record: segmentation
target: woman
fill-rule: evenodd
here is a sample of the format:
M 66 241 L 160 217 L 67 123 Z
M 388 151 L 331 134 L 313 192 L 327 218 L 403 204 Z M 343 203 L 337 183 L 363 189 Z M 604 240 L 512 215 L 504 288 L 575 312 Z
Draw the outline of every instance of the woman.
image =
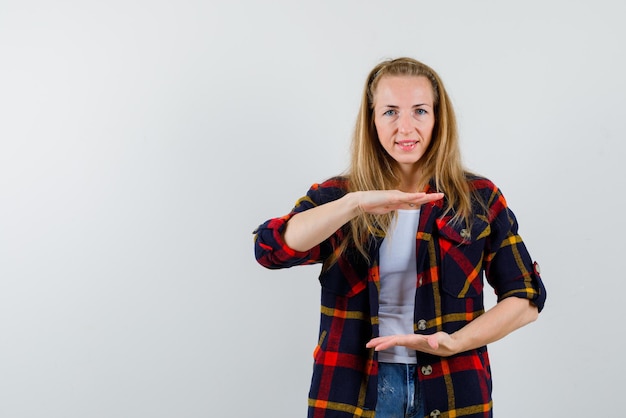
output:
M 413 59 L 401 58 L 381 62 L 368 75 L 353 137 L 351 163 L 347 173 L 314 185 L 287 215 L 265 221 L 255 232 L 255 251 L 258 262 L 269 269 L 323 262 L 320 278 L 322 298 L 320 331 L 309 398 L 308 417 L 405 417 L 422 416 L 492 417 L 491 374 L 486 345 L 535 320 L 545 301 L 546 292 L 538 271 L 517 231 L 517 221 L 498 188 L 487 179 L 467 172 L 461 164 L 455 114 L 441 79 L 431 68 Z M 498 303 L 486 312 L 483 303 L 483 274 L 498 296 Z

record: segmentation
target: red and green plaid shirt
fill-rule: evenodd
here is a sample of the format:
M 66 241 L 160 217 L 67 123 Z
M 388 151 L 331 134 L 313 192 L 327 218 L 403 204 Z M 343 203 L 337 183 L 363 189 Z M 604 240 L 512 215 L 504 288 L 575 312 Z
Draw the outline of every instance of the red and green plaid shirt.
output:
M 486 204 L 487 212 L 477 203 L 471 229 L 449 222 L 452 216 L 443 216 L 444 200 L 422 206 L 416 240 L 416 261 L 417 265 L 414 333 L 431 334 L 440 331 L 452 333 L 484 313 L 483 294 L 484 276 L 500 300 L 512 296 L 529 299 L 541 310 L 545 302 L 546 292 L 538 271 L 517 231 L 517 221 L 498 188 L 488 179 L 473 177 L 468 180 Z M 368 246 L 371 262 L 367 263 L 353 248 L 347 251 L 337 262 L 320 274 L 321 292 L 321 313 L 319 341 L 314 353 L 314 368 L 308 406 L 308 418 L 323 418 L 374 417 L 377 394 L 377 353 L 364 347 L 371 338 L 378 336 L 378 300 L 379 284 L 378 251 L 383 238 L 372 237 Z M 417 351 L 418 372 L 426 413 L 430 417 L 492 417 L 492 382 L 487 347 L 482 347 L 449 357 L 439 357 Z M 288 247 L 282 237 L 286 222 L 295 214 L 342 197 L 346 192 L 346 178 L 337 177 L 311 187 L 306 196 L 298 200 L 292 211 L 285 216 L 268 220 L 255 230 L 255 255 L 261 265 L 273 269 L 325 262 L 348 233 L 345 226 L 319 245 L 305 252 L 296 251 Z

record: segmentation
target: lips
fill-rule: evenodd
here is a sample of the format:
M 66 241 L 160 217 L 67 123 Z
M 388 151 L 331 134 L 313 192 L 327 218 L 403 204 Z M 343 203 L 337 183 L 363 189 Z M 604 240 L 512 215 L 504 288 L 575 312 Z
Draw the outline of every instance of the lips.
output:
M 401 150 L 405 151 L 409 151 L 413 150 L 418 142 L 417 140 L 402 140 L 400 141 L 396 141 L 396 143 Z

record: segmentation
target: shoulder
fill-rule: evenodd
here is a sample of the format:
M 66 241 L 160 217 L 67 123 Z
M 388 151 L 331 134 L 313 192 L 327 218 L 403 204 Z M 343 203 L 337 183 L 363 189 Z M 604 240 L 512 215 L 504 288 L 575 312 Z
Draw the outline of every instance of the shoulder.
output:
M 321 188 L 330 189 L 334 188 L 336 189 L 347 190 L 349 182 L 347 176 L 335 176 L 325 180 L 322 182 L 313 184 L 312 188 Z
M 471 191 L 474 208 L 475 211 L 481 212 L 485 211 L 489 213 L 488 218 L 493 219 L 503 213 L 508 213 L 510 210 L 507 202 L 501 190 L 494 182 L 487 178 L 476 174 L 468 173 L 466 176 Z
M 335 176 L 323 181 L 319 183 L 315 183 L 311 186 L 309 190 L 309 194 L 318 194 L 333 198 L 331 197 L 338 198 L 346 194 L 348 189 L 348 181 L 347 177 L 341 176 Z
M 345 177 L 335 176 L 321 182 L 312 184 L 306 194 L 295 203 L 297 207 L 296 211 L 300 211 L 309 207 L 316 206 L 336 200 L 342 197 L 347 193 L 348 187 L 347 179 Z
M 476 174 L 470 173 L 466 173 L 466 178 L 470 188 L 470 191 L 480 196 L 482 200 L 489 204 L 491 201 L 498 199 L 503 195 L 499 187 L 492 181 L 488 178 Z
M 489 179 L 487 178 L 473 173 L 467 172 L 465 176 L 469 185 L 472 190 L 480 192 L 486 191 L 486 192 L 498 190 L 497 186 Z

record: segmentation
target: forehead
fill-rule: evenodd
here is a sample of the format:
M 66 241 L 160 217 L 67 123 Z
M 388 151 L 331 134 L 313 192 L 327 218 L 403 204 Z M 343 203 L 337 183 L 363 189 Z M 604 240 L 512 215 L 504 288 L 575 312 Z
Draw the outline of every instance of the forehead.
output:
M 424 76 L 395 76 L 385 75 L 380 78 L 373 92 L 374 104 L 385 105 L 399 105 L 406 104 L 411 106 L 417 104 L 428 104 L 432 106 L 433 102 L 433 90 L 431 82 Z

